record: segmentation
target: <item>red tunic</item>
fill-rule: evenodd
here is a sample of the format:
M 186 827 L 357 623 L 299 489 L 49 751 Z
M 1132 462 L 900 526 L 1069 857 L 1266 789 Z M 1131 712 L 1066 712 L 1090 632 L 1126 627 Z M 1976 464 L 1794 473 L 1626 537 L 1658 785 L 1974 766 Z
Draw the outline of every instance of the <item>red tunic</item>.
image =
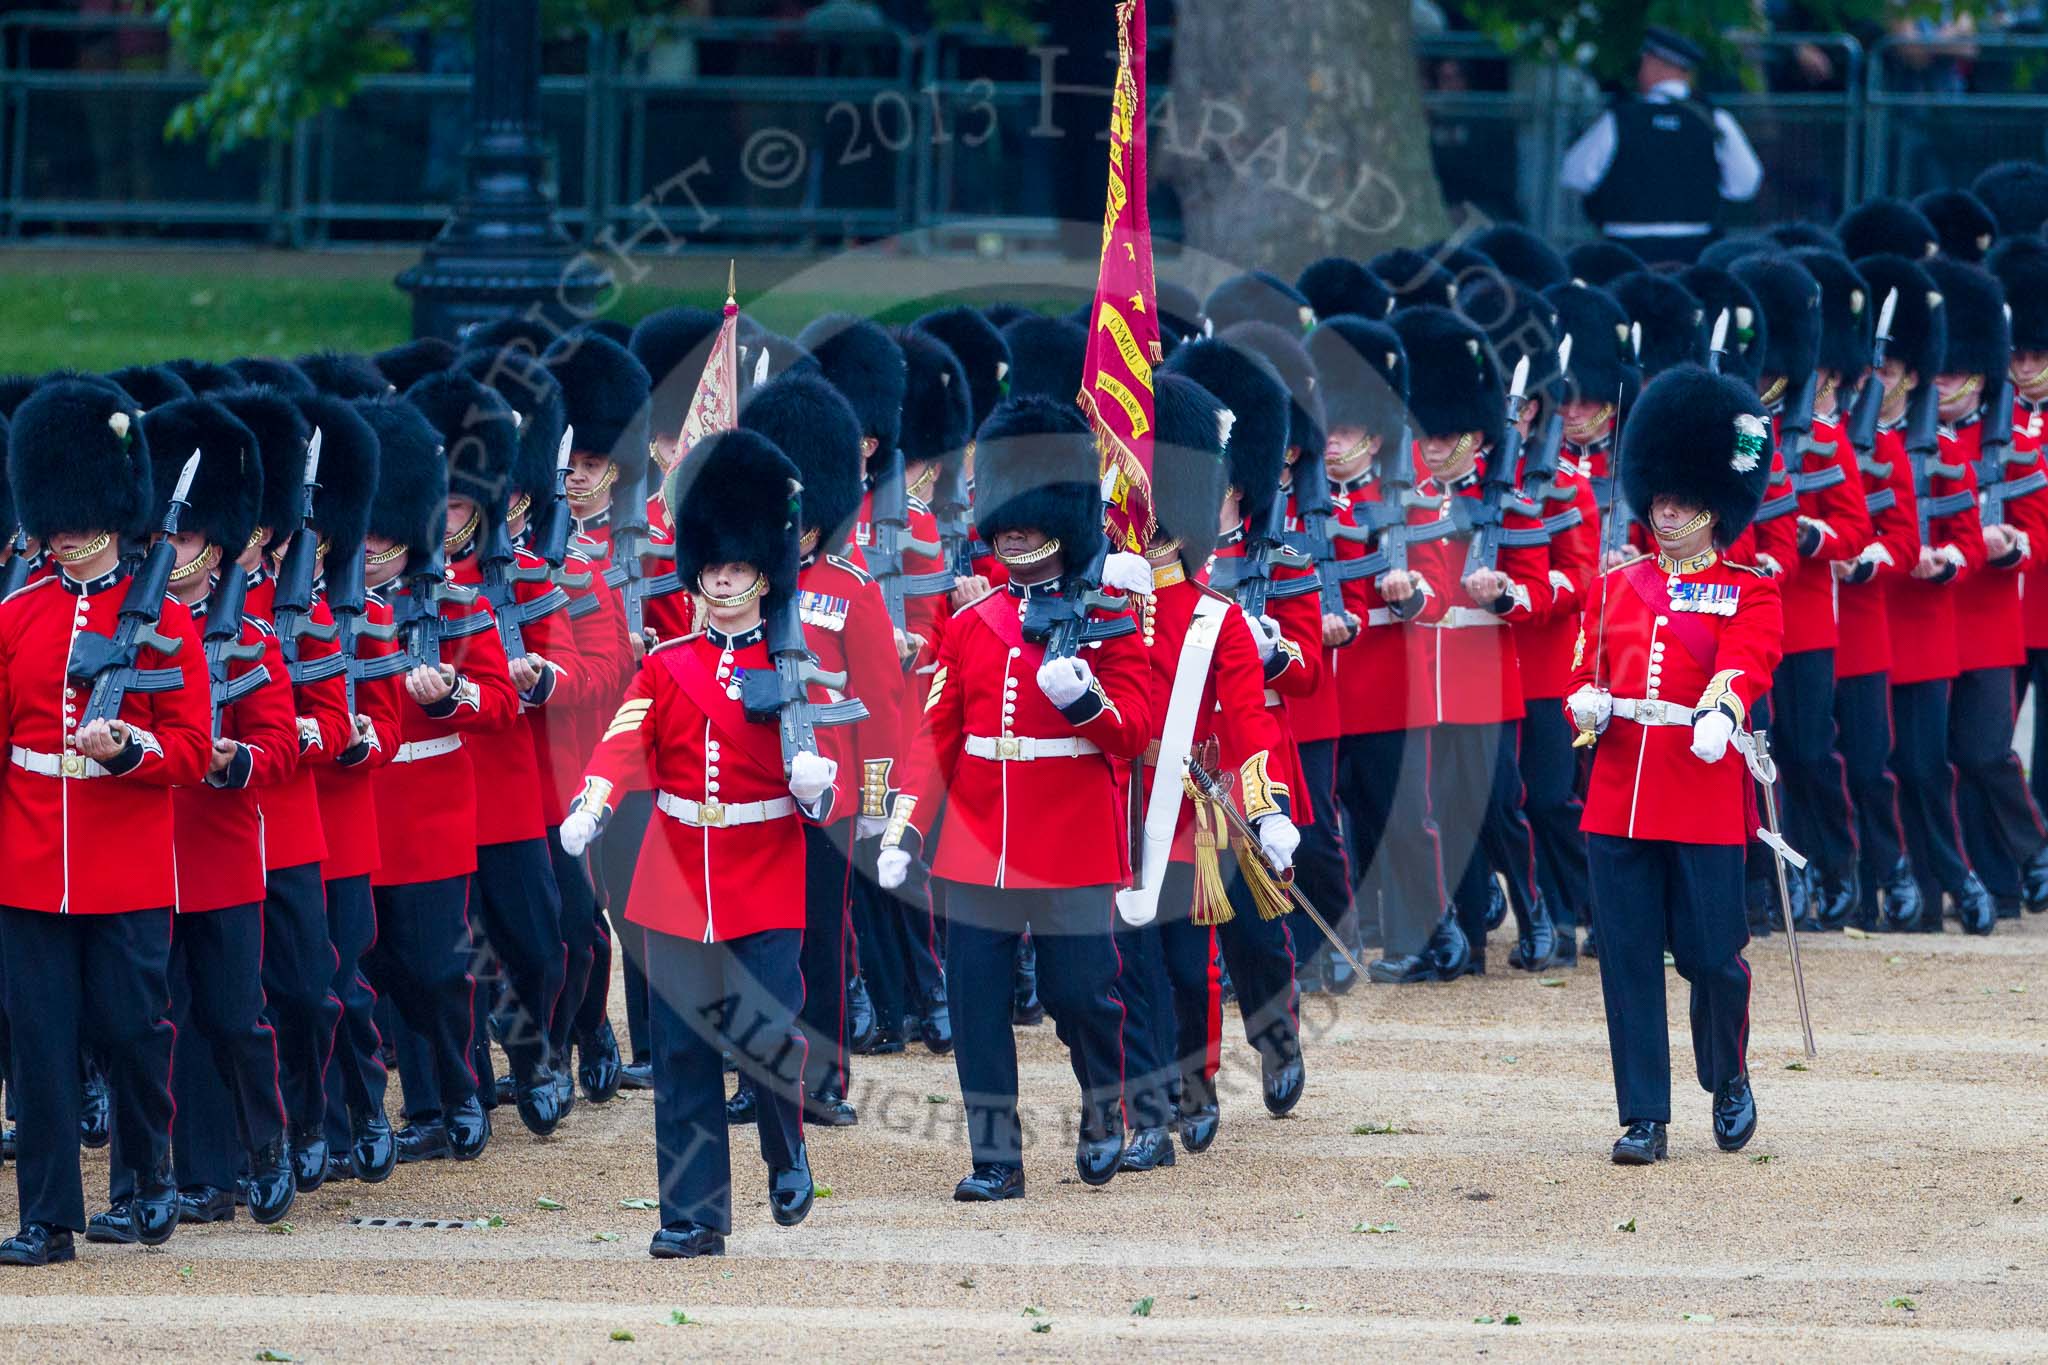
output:
M 1605 663 L 1598 668 L 1601 684 L 1617 699 L 1667 701 L 1689 711 L 1728 695 L 1743 720 L 1768 688 L 1781 655 L 1782 625 L 1778 584 L 1758 570 L 1711 556 L 1706 566 L 1678 574 L 1671 561 L 1642 557 L 1605 574 L 1588 597 L 1581 628 L 1585 643 L 1572 679 L 1572 691 L 1594 684 L 1603 613 Z M 1691 753 L 1691 725 L 1647 726 L 1616 715 L 1596 744 L 1581 829 L 1589 833 L 1696 844 L 1742 845 L 1751 839 L 1751 779 L 1735 746 L 1710 766 Z M 1712 585 L 1735 600 L 1732 616 L 1678 610 L 1673 589 L 1679 583 Z
M 1835 675 L 1839 679 L 1884 672 L 1891 668 L 1892 652 L 1888 599 L 1891 583 L 1906 576 L 1918 558 L 1919 540 L 1911 470 L 1895 440 L 1889 444 L 1880 439 L 1870 461 L 1858 458 L 1859 477 L 1873 534 L 1859 556 L 1876 566 L 1872 577 L 1860 583 L 1840 583 L 1837 594 L 1837 637 Z M 1891 504 L 1868 513 L 1870 499 L 1887 500 Z
M 1266 613 L 1281 629 L 1281 642 L 1265 666 L 1265 703 L 1283 739 L 1273 753 L 1273 780 L 1291 791 L 1306 791 L 1294 722 L 1294 710 L 1316 694 L 1322 675 L 1321 613 L 1318 594 L 1311 592 L 1286 597 L 1269 596 Z M 1304 578 L 1309 570 L 1277 567 L 1272 574 L 1276 583 Z M 1242 541 L 1218 548 L 1215 560 L 1243 558 Z M 1312 814 L 1304 801 L 1293 817 L 1298 825 L 1312 823 Z
M 1832 471 L 1840 471 L 1841 481 L 1831 486 L 1797 493 L 1799 520 L 1817 528 L 1821 537 L 1815 551 L 1788 565 L 1782 588 L 1786 654 L 1837 647 L 1839 638 L 1836 582 L 1831 565 L 1856 558 L 1873 536 L 1852 442 L 1834 420 L 1816 417 L 1804 450 L 1795 453 L 1796 476 L 1825 480 Z
M 257 904 L 265 899 L 267 813 L 259 804 L 264 794 L 293 785 L 299 776 L 298 727 L 292 687 L 287 677 L 281 644 L 267 623 L 245 613 L 240 643 L 266 645 L 264 666 L 271 680 L 231 705 L 222 716 L 223 735 L 247 746 L 251 762 L 245 775 L 231 767 L 222 778 L 242 777 L 239 787 L 218 787 L 206 781 L 174 788 L 177 911 L 186 913 Z M 230 678 L 239 678 L 260 665 L 242 662 L 230 668 Z
M 2048 551 L 2048 492 L 2037 490 L 2004 501 L 2005 522 L 2022 537 L 2018 555 L 2004 563 L 1992 563 L 1987 556 L 1983 569 L 1954 586 L 1958 666 L 1965 671 L 2025 664 L 2025 628 L 2021 597 L 2022 573 Z M 1972 422 L 1952 434 L 1944 428 L 1940 458 L 1950 465 L 1967 459 L 1974 470 L 1981 453 L 1982 423 Z M 2007 479 L 2020 479 L 2043 468 L 2038 450 L 2030 462 L 2006 464 L 2002 476 Z
M 1590 479 L 1580 474 L 1576 463 L 1561 452 L 1542 511 L 1546 518 L 1577 509 L 1580 523 L 1559 532 L 1549 540 L 1547 577 L 1551 592 L 1551 607 L 1539 618 L 1517 619 L 1512 626 L 1524 701 L 1562 697 L 1568 689 L 1573 649 L 1585 591 L 1596 575 L 1599 546 L 1599 509 Z
M 1082 647 L 1096 686 L 1064 711 L 1054 708 L 1035 682 L 1045 646 L 1022 638 L 1019 622 L 1020 597 L 1014 584 L 954 614 L 927 694 L 922 723 L 910 753 L 885 845 L 895 846 L 907 825 L 928 839 L 943 807 L 947 813 L 932 862 L 933 875 L 957 882 L 1021 889 L 1127 884 L 1130 879 L 1128 814 L 1123 805 L 1126 764 L 1140 756 L 1154 732 L 1150 657 L 1137 633 Z M 1096 752 L 1022 759 L 1008 759 L 969 752 L 969 744 L 1001 754 L 1011 742 L 1041 738 L 1066 744 L 1082 740 Z
M 205 663 L 199 635 L 186 608 L 166 597 L 157 633 L 181 643 L 173 656 L 143 648 L 138 665 L 148 669 L 177 667 L 184 685 L 167 693 L 128 693 L 118 715 L 139 734 L 142 761 L 123 775 L 69 778 L 29 771 L 15 755 L 35 755 L 34 764 L 70 753 L 88 692 L 67 677 L 73 642 L 79 634 L 113 635 L 130 578 L 121 573 L 100 581 L 89 594 L 57 575 L 39 580 L 0 603 L 0 743 L 13 752 L 0 774 L 0 844 L 6 871 L 0 904 L 42 912 L 102 914 L 172 906 L 176 900 L 172 787 L 203 779 L 211 746 Z
M 2048 547 L 2036 547 L 2034 565 L 2026 571 L 2022 580 L 2022 603 L 2025 645 L 2028 650 L 2048 649 Z M 2048 411 L 2048 400 L 2030 404 L 2026 399 L 2016 399 L 2013 440 L 2015 451 L 2041 453 L 2048 448 Z
M 296 765 L 282 781 L 266 784 L 257 797 L 263 813 L 263 857 L 268 868 L 285 869 L 326 860 L 328 847 L 315 773 L 321 756 L 336 756 L 353 743 L 353 728 L 346 709 L 344 681 L 338 677 L 320 682 L 292 686 L 294 715 L 309 724 L 294 724 L 313 740 L 301 742 L 310 760 Z M 274 620 L 276 581 L 269 573 L 253 576 L 245 600 L 245 616 L 270 624 Z M 302 661 L 312 661 L 338 653 L 338 642 L 301 637 L 298 653 Z M 332 615 L 318 598 L 308 618 L 318 625 L 332 625 Z M 273 673 L 283 678 L 282 668 L 273 668 Z
M 876 819 L 888 815 L 887 794 L 895 789 L 896 763 L 906 741 L 904 730 L 908 693 L 894 643 L 894 631 L 876 581 L 846 559 L 826 554 L 805 564 L 799 578 L 799 609 L 806 641 L 824 674 L 845 674 L 844 688 L 826 690 L 826 698 L 856 697 L 866 706 L 870 717 L 849 729 L 847 747 L 862 763 L 859 809 L 840 809 L 841 817 L 860 813 Z
M 1798 534 L 1796 496 L 1780 452 L 1774 447 L 1764 505 L 1757 517 L 1725 551 L 1725 557 L 1739 564 L 1755 564 L 1776 575 L 1788 572 L 1796 566 Z
M 1961 665 L 1956 643 L 1956 590 L 1961 582 L 1984 568 L 1984 550 L 1975 496 L 1956 515 L 1930 518 L 1928 540 L 1940 552 L 1957 551 L 1962 562 L 1957 574 L 1944 582 L 1910 577 L 1914 561 L 1906 562 L 1908 573 L 1892 579 L 1888 589 L 1889 630 L 1894 643 L 1889 682 L 1895 686 L 1957 677 Z M 1937 473 L 1930 476 L 1930 493 L 1937 498 L 1961 491 L 1976 494 L 1975 467 L 1963 465 L 1953 477 Z M 1879 431 L 1877 446 L 1881 459 L 1893 461 L 1911 477 L 1910 462 L 1905 453 L 1902 427 Z
M 1313 643 L 1318 665 L 1316 685 L 1309 694 L 1289 700 L 1287 722 L 1297 744 L 1333 740 L 1342 733 L 1341 704 L 1333 664 L 1339 650 L 1323 643 L 1321 629 L 1321 597 L 1319 593 L 1310 596 L 1309 600 L 1315 602 L 1318 627 Z M 1361 545 L 1333 537 L 1335 553 L 1340 560 L 1359 556 L 1365 553 Z M 1286 531 L 1298 534 L 1306 529 L 1294 506 L 1294 495 L 1289 489 Z M 1341 521 L 1335 510 L 1333 493 L 1332 522 Z M 1302 643 L 1307 653 L 1307 642 Z
M 687 584 L 681 591 L 643 600 L 643 624 L 654 630 L 659 641 L 681 638 L 693 628 L 691 596 Z M 577 538 L 574 550 L 601 571 L 611 569 L 613 562 L 610 510 L 574 524 Z M 673 539 L 658 497 L 649 500 L 647 517 L 649 524 L 648 546 L 672 549 Z M 643 570 L 648 579 L 662 576 L 675 568 L 672 552 L 665 556 L 652 554 L 642 555 Z
M 321 873 L 328 882 L 376 873 L 382 862 L 372 773 L 389 762 L 399 745 L 404 709 L 413 705 L 403 691 L 403 679 L 395 677 L 363 682 L 356 689 L 356 711 L 370 720 L 377 737 L 365 755 L 345 767 L 342 760 L 354 744 L 353 733 L 340 748 L 324 741 L 322 758 L 301 764 L 313 770 L 327 847 Z M 372 624 L 390 625 L 393 615 L 389 604 L 372 594 L 366 601 L 365 619 Z M 361 640 L 359 653 L 367 659 L 397 653 L 396 643 Z
M 525 720 L 538 765 L 543 816 L 548 827 L 559 825 L 580 783 L 585 760 L 616 706 L 636 666 L 625 636 L 623 609 L 617 594 L 579 553 L 572 549 L 565 559 L 564 575 L 587 579 L 581 586 L 563 586 L 570 603 L 565 626 L 578 667 L 558 676 L 556 690 L 544 707 L 526 709 Z
M 1396 619 L 1371 578 L 1358 578 L 1343 585 L 1346 608 L 1362 622 L 1354 642 L 1333 654 L 1332 667 L 1338 690 L 1341 734 L 1347 735 L 1378 733 L 1406 729 L 1411 722 L 1407 703 L 1409 627 Z M 1340 524 L 1357 527 L 1380 499 L 1381 484 L 1368 479 L 1332 488 L 1333 508 Z M 1362 544 L 1339 540 L 1339 560 L 1369 553 Z

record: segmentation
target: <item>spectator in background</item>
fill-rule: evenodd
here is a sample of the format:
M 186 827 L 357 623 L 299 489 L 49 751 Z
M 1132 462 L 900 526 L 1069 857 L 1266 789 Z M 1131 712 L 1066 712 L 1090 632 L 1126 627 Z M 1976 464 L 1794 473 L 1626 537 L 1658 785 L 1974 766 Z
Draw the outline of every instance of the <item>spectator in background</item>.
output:
M 1647 29 L 1638 67 L 1636 93 L 1615 101 L 1564 154 L 1560 183 L 1585 196 L 1585 211 L 1606 235 L 1631 247 L 1650 262 L 1690 262 L 1713 237 L 1725 202 L 1745 202 L 1758 194 L 1763 168 L 1733 115 L 1712 107 L 1694 93 L 1693 81 L 1705 55 L 1695 44 L 1668 29 L 1653 26 Z

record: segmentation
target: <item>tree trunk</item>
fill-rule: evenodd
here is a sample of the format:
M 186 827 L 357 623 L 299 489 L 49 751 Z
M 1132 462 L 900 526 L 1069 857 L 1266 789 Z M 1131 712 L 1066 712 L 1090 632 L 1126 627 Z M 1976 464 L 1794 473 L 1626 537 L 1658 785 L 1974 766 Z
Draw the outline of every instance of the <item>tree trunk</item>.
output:
M 1431 160 L 1430 140 L 1413 49 L 1410 0 L 1298 0 L 1284 7 L 1241 0 L 1185 0 L 1177 7 L 1171 91 L 1152 91 L 1150 159 L 1156 177 L 1179 194 L 1186 246 L 1236 269 L 1268 268 L 1290 279 L 1309 261 L 1333 253 L 1363 259 L 1394 245 L 1419 245 L 1446 234 L 1447 218 Z

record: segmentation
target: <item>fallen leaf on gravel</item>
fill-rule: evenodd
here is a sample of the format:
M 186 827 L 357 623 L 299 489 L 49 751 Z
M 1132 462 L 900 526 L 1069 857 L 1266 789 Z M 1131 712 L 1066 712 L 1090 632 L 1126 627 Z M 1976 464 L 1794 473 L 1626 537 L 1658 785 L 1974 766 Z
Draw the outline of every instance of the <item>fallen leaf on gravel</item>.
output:
M 483 1225 L 489 1228 L 501 1228 L 506 1226 L 506 1219 L 501 1215 L 492 1214 L 483 1221 Z
M 610 1332 L 610 1340 L 617 1342 L 632 1342 L 636 1339 L 633 1333 L 624 1329 L 615 1329 Z
M 2023 1196 L 2017 1194 L 2012 1196 L 2011 1202 L 2016 1205 L 2022 1202 Z M 190 1268 L 186 1267 L 180 1274 L 188 1273 Z
M 676 1309 L 671 1311 L 669 1318 L 669 1325 L 699 1325 L 696 1321 L 690 1318 L 685 1310 Z
M 658 1200 L 646 1197 L 629 1197 L 619 1200 L 620 1208 L 639 1210 L 655 1210 L 659 1208 Z
M 1485 1324 L 1490 1325 L 1496 1323 L 1496 1319 L 1488 1315 L 1483 1315 L 1473 1318 L 1474 1324 Z
M 1618 1221 L 1613 1224 L 1613 1229 L 1618 1232 L 1634 1233 L 1638 1230 L 1635 1218 L 1631 1218 L 1624 1221 Z
M 1872 937 L 1868 932 L 1853 926 L 1844 926 L 1842 932 L 1846 938 L 1860 940 Z
M 1404 1176 L 1397 1175 L 1384 1182 L 1384 1188 L 1395 1189 L 1412 1189 L 1412 1183 Z
M 599 1243 L 614 1243 L 620 1241 L 620 1234 L 608 1231 L 594 1234 L 593 1241 Z
M 814 1188 L 814 1194 L 815 1198 L 827 1198 L 832 1197 L 834 1192 L 831 1186 L 823 1184 L 816 1184 Z
M 1887 965 L 1901 965 L 1905 960 L 1902 956 L 1897 954 L 1886 957 L 1885 961 Z
M 1361 1222 L 1353 1227 L 1354 1233 L 1381 1235 L 1398 1233 L 1400 1229 L 1397 1225 L 1390 1223 L 1372 1224 Z
M 965 1289 L 972 1289 L 976 1287 L 976 1281 L 970 1277 L 956 1281 L 958 1287 Z
M 926 1101 L 928 1104 L 937 1105 L 946 1103 L 946 1097 L 939 1094 L 927 1094 Z
M 535 1199 L 535 1207 L 540 1210 L 551 1211 L 561 1211 L 566 1207 L 562 1202 L 547 1196 L 541 1196 Z
M 1567 986 L 1568 982 L 1562 978 L 1540 978 L 1537 984 L 1542 987 L 1559 988 Z
M 1383 1124 L 1366 1123 L 1353 1126 L 1352 1135 L 1393 1135 L 1399 1132 L 1398 1128 L 1391 1124 Z
M 1885 1307 L 1895 1309 L 1902 1309 L 1910 1312 L 1916 1310 L 1916 1305 L 1914 1300 L 1908 1297 L 1895 1297 L 1886 1301 Z
M 1695 1313 L 1687 1312 L 1680 1315 L 1682 1321 L 1691 1323 L 1710 1324 L 1716 1321 L 1714 1315 L 1705 1313 Z
M 1766 1153 L 1752 1156 L 1750 1159 L 1753 1164 L 1763 1165 L 1764 1164 L 1770 1164 L 1774 1159 L 1772 1154 Z
M 256 1353 L 255 1360 L 262 1362 L 290 1362 L 295 1359 L 290 1354 L 270 1349 L 265 1349 Z
M 177 1273 L 182 1278 L 189 1279 L 193 1271 L 193 1267 L 188 1264 L 179 1267 Z M 2015 1195 L 2014 1202 L 2019 1202 L 2019 1198 Z
M 1511 1313 L 1504 1316 L 1502 1321 L 1504 1325 L 1521 1325 L 1522 1320 L 1518 1314 Z
M 1022 1311 L 1021 1316 L 1034 1317 L 1042 1317 L 1046 1316 L 1046 1310 L 1040 1307 L 1033 1305 L 1027 1305 Z
M 1145 1317 L 1151 1316 L 1155 1302 L 1155 1297 L 1148 1295 L 1136 1301 L 1132 1306 L 1131 1315 Z
M 2008 992 L 2017 994 L 2026 993 L 2026 986 L 2017 984 L 2008 987 Z
M 1317 1305 L 1306 1301 L 1301 1302 L 1290 1302 L 1286 1306 L 1289 1311 L 1300 1312 L 1312 1312 L 1317 1311 Z
M 1504 1064 L 1513 1065 L 1517 1063 L 1519 1059 L 1517 1055 L 1505 1055 L 1500 1059 Z
M 1035 1333 L 1050 1333 L 1052 1329 L 1052 1323 L 1049 1321 L 1040 1321 L 1032 1324 L 1031 1330 Z
M 1805 1063 L 1795 1061 L 1786 1065 L 1784 1069 L 1790 1071 L 1807 1071 L 1808 1069 Z
M 287 1220 L 270 1225 L 267 1229 L 271 1234 L 288 1236 L 295 1232 L 295 1225 Z

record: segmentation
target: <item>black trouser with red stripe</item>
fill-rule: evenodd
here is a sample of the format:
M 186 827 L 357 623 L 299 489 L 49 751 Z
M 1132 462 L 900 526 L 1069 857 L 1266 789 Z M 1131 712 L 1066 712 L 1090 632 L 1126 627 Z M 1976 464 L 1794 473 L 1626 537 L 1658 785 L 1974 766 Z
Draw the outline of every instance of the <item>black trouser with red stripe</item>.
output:
M 1213 1078 L 1220 1061 L 1220 984 L 1211 962 L 1219 952 L 1234 987 L 1247 1041 L 1264 1058 L 1280 1065 L 1300 1055 L 1296 953 L 1286 917 L 1264 919 L 1232 856 L 1224 854 L 1221 865 L 1232 917 L 1212 927 L 1190 923 L 1195 874 L 1192 863 L 1171 863 L 1162 887 L 1159 921 L 1163 953 L 1175 1000 L 1178 1053 L 1184 1082 Z
M 472 997 L 476 986 L 468 970 L 471 948 L 467 911 L 470 877 L 460 876 L 424 882 L 374 888 L 378 937 L 362 962 L 370 983 L 394 1005 L 401 1022 L 424 1043 L 419 1066 L 409 1058 L 402 1071 L 408 1113 L 416 1122 L 435 1120 L 477 1093 L 478 1079 L 471 1065 Z
M 282 1093 L 293 1134 L 319 1135 L 324 1129 L 326 1105 L 324 1078 L 333 1043 L 336 1010 L 330 998 L 337 967 L 337 953 L 330 938 L 321 865 L 316 862 L 267 871 L 262 934 L 262 987 L 267 1015 L 276 1035 Z
M 1922 926 L 1939 926 L 1942 894 L 1961 895 L 1970 870 L 1964 860 L 1955 811 L 1955 772 L 1950 763 L 1948 746 L 1950 680 L 1937 679 L 1910 684 L 1894 684 L 1891 688 L 1894 745 L 1890 762 L 1899 785 L 1899 810 L 1915 876 L 1922 894 Z
M 843 1097 L 847 1090 L 846 989 L 849 976 L 848 931 L 850 919 L 851 868 L 843 842 L 853 836 L 853 822 L 845 820 L 828 829 L 805 823 L 805 922 L 799 958 L 804 992 L 800 1021 L 807 1034 L 808 1050 L 803 1079 L 805 1094 L 814 1095 L 829 1088 Z
M 334 1041 L 326 1076 L 327 1113 L 326 1132 L 332 1149 L 345 1150 L 351 1135 L 351 1115 L 382 1114 L 388 1077 L 380 1052 L 381 1038 L 374 1018 L 377 998 L 360 965 L 377 938 L 376 912 L 368 874 L 330 880 L 325 883 L 329 939 L 338 958 L 328 1003 L 334 1020 L 330 1027 Z
M 1442 917 L 1446 899 L 1437 826 L 1430 817 L 1429 731 L 1417 729 L 1346 735 L 1340 740 L 1337 778 L 1340 798 L 1350 823 L 1348 847 L 1355 887 L 1367 914 L 1376 896 L 1384 955 L 1390 959 L 1421 952 Z
M 1441 724 L 1430 732 L 1430 806 L 1443 842 L 1445 878 L 1450 885 L 1460 927 L 1471 943 L 1475 961 L 1483 962 L 1487 932 L 1488 882 L 1496 868 L 1506 877 L 1510 904 L 1519 923 L 1527 923 L 1536 903 L 1532 836 L 1521 810 L 1521 783 L 1517 758 L 1517 723 Z
M 2014 901 L 2023 895 L 2022 868 L 2041 851 L 2044 835 L 2042 821 L 2013 748 L 2016 708 L 2013 669 L 2000 667 L 1964 671 L 1951 688 L 1947 752 L 1957 774 L 1956 811 L 1970 863 L 1993 896 Z
M 906 1016 L 921 1016 L 943 984 L 930 905 L 940 891 L 921 867 L 914 866 L 904 884 L 894 890 L 883 890 L 874 877 L 881 836 L 861 840 L 855 847 L 856 872 L 851 891 L 851 921 L 857 933 L 855 958 L 861 967 L 881 1027 L 900 1032 Z
M 1301 828 L 1301 841 L 1294 860 L 1296 883 L 1328 923 L 1351 943 L 1356 936 L 1349 926 L 1354 913 L 1351 869 L 1342 824 L 1342 809 L 1337 790 L 1337 740 L 1329 739 L 1300 743 L 1299 749 L 1306 792 L 1295 795 L 1294 819 L 1312 816 L 1312 822 Z M 1307 913 L 1296 907 L 1287 917 L 1289 932 L 1303 959 L 1326 946 L 1324 936 Z
M 2028 649 L 2027 663 L 2021 671 L 2022 687 L 2031 687 L 2034 703 L 2034 721 L 2029 769 L 2030 790 L 2038 809 L 2048 809 L 2048 649 Z
M 1836 680 L 1834 709 L 1839 752 L 1854 811 L 1861 877 L 1861 904 L 1867 913 L 1875 914 L 1879 890 L 1904 858 L 1904 834 L 1901 826 L 1897 784 L 1890 768 L 1893 734 L 1891 715 L 1891 691 L 1886 673 L 1876 672 Z
M 612 952 L 623 956 L 630 1062 L 644 1062 L 650 1057 L 651 1043 L 648 1008 L 645 931 L 625 918 L 638 857 L 654 809 L 651 791 L 638 791 L 623 795 L 595 849 L 602 900 L 610 916 Z M 606 1020 L 610 961 L 606 958 L 602 975 L 593 965 L 592 979 L 574 1027 L 579 1035 L 588 1036 Z
M 549 856 L 560 901 L 559 929 L 564 955 L 564 979 L 548 1025 L 549 1050 L 556 1066 L 567 1068 L 570 1039 L 588 992 L 595 990 L 600 1001 L 604 999 L 610 964 L 609 939 L 599 933 L 603 918 L 584 858 L 569 856 L 561 846 L 559 826 L 551 826 L 547 833 Z M 600 960 L 605 977 L 597 976 Z
M 1588 923 L 1586 852 L 1580 825 L 1584 805 L 1578 793 L 1579 755 L 1572 745 L 1577 733 L 1558 698 L 1531 698 L 1520 726 L 1518 769 L 1523 791 L 1523 809 L 1534 843 L 1536 877 L 1553 920 L 1561 930 Z
M 1774 675 L 1771 696 L 1775 716 L 1769 739 L 1782 775 L 1784 835 L 1794 848 L 1806 856 L 1827 884 L 1845 884 L 1858 870 L 1858 849 L 1842 759 L 1837 750 L 1837 728 L 1833 649 L 1816 649 L 1785 655 Z
M 115 1096 L 113 1122 L 128 1165 L 151 1171 L 168 1162 L 172 1109 L 169 1082 L 174 1031 L 168 1017 L 172 911 L 168 907 L 115 914 L 57 914 L 0 906 L 0 959 L 5 959 L 5 1007 L 11 1022 L 10 1082 L 19 1095 L 16 1179 L 20 1220 L 83 1232 L 85 1223 L 79 1153 L 80 1089 L 78 1071 L 71 1061 L 85 1048 L 104 1060 Z
M 1671 1072 L 1663 954 L 1668 944 L 1678 973 L 1690 984 L 1692 1038 L 1698 1084 L 1710 1092 L 1745 1072 L 1751 974 L 1741 952 L 1747 941 L 1743 846 L 1689 844 L 1591 834 L 1588 848 L 1601 979 L 1620 1122 L 1671 1121 Z
M 473 999 L 472 1048 L 481 1085 L 492 1087 L 486 1017 L 494 1014 L 513 1077 L 524 1082 L 538 1078 L 549 1062 L 548 1031 L 564 977 L 564 951 L 560 923 L 561 908 L 546 840 L 535 838 L 479 846 L 472 895 L 472 929 L 477 942 L 471 970 L 479 985 Z

